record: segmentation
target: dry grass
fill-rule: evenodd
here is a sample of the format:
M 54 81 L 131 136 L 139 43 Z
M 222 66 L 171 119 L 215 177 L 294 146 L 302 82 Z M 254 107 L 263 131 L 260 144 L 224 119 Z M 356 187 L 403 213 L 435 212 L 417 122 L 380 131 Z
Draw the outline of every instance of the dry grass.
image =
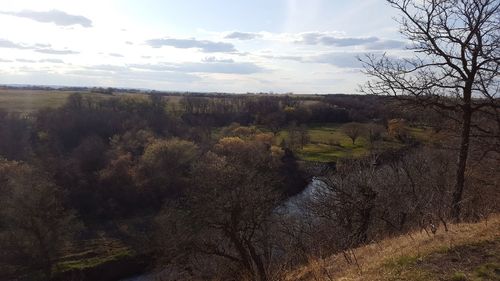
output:
M 0 89 L 0 109 L 9 112 L 24 113 L 28 113 L 36 111 L 42 108 L 55 108 L 61 106 L 65 103 L 67 98 L 72 92 L 68 91 L 44 90 L 35 90 L 13 89 Z
M 447 233 L 443 229 L 439 229 L 436 235 L 429 235 L 424 232 L 416 232 L 398 237 L 385 240 L 352 250 L 359 264 L 348 264 L 344 256 L 340 254 L 326 259 L 312 259 L 309 264 L 289 274 L 286 280 L 341 280 L 345 281 L 378 280 L 432 280 L 427 271 L 417 269 L 419 263 L 427 258 L 435 257 L 437 253 L 445 253 L 452 249 L 469 245 L 479 245 L 483 242 L 493 242 L 500 239 L 500 215 L 495 215 L 480 223 L 467 223 L 452 225 Z M 477 279 L 481 280 L 491 280 L 489 279 Z

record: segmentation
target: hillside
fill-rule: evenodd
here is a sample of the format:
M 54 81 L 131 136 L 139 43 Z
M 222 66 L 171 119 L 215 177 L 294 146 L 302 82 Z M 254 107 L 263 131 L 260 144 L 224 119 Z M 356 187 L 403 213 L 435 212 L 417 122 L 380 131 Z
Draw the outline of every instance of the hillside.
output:
M 447 233 L 441 227 L 435 235 L 423 231 L 385 240 L 355 249 L 346 255 L 341 254 L 321 260 L 311 260 L 309 264 L 289 274 L 287 280 L 342 280 L 346 281 L 363 280 L 451 280 L 455 281 L 464 280 L 500 280 L 500 215 L 495 215 L 482 222 L 473 224 L 467 223 L 450 225 Z M 347 263 L 348 257 L 353 262 Z

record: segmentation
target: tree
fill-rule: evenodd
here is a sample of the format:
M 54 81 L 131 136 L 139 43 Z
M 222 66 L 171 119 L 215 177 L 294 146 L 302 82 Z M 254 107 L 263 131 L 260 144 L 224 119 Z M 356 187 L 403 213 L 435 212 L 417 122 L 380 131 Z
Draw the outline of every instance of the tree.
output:
M 441 112 L 453 112 L 449 116 L 461 124 L 459 146 L 451 215 L 456 221 L 460 220 L 461 208 L 472 129 L 482 132 L 489 132 L 473 122 L 473 114 L 483 111 L 489 107 L 498 107 L 498 103 L 493 102 L 498 98 L 499 89 L 500 47 L 500 29 L 498 24 L 500 19 L 500 2 L 493 0 L 455 0 L 447 1 L 425 0 L 386 0 L 389 4 L 401 13 L 400 25 L 402 34 L 413 43 L 412 49 L 415 55 L 413 59 L 394 59 L 386 55 L 379 58 L 371 55 L 362 60 L 367 74 L 373 78 L 363 89 L 366 93 L 379 94 L 389 94 L 402 100 L 433 108 Z
M 381 125 L 372 123 L 366 125 L 367 134 L 367 138 L 370 143 L 371 149 L 373 149 L 375 142 L 380 140 L 382 138 L 382 134 L 385 132 L 385 128 Z
M 354 145 L 357 138 L 361 135 L 363 130 L 363 126 L 359 123 L 353 123 L 355 122 L 351 123 L 348 123 L 342 126 L 341 128 L 342 132 L 348 136 L 352 141 L 353 146 Z
M 63 247 L 68 243 L 79 226 L 72 211 L 64 206 L 62 190 L 51 182 L 44 174 L 25 164 L 0 160 L 0 169 L 2 188 L 0 198 L 0 216 L 2 223 L 0 230 L 0 246 L 3 250 L 0 254 L 0 262 L 5 261 L 24 272 L 26 266 L 30 270 L 22 274 L 29 274 L 31 280 L 36 279 L 36 271 L 42 271 L 43 280 L 48 280 L 52 277 L 53 269 L 57 259 L 61 257 Z
M 408 137 L 408 130 L 406 125 L 406 121 L 403 119 L 390 119 L 392 120 L 388 120 L 387 124 L 388 130 L 388 134 L 392 137 L 397 139 L 401 141 L 405 141 Z
M 161 139 L 153 142 L 146 147 L 144 153 L 139 161 L 137 169 L 137 184 L 141 187 L 151 196 L 151 200 L 162 203 L 165 198 L 174 198 L 180 195 L 185 187 L 188 185 L 190 171 L 191 167 L 198 155 L 198 147 L 193 143 L 188 141 L 176 139 L 164 140 Z
M 303 125 L 301 125 L 298 130 L 299 132 L 300 145 L 301 149 L 303 149 L 305 145 L 309 143 L 310 141 L 310 135 L 307 126 Z
M 280 199 L 282 183 L 279 177 L 282 153 L 275 151 L 280 149 L 258 140 L 243 140 L 237 137 L 227 137 L 222 139 L 214 146 L 213 150 L 206 153 L 198 160 L 193 169 L 192 184 L 188 189 L 182 204 L 177 208 L 168 208 L 158 217 L 160 227 L 159 242 L 168 249 L 166 254 L 174 256 L 170 259 L 182 259 L 188 249 L 192 250 L 190 257 L 201 255 L 211 262 L 220 262 L 224 272 L 215 272 L 219 275 L 233 274 L 232 279 L 240 280 L 247 277 L 251 280 L 265 281 L 270 279 L 270 264 L 269 235 L 268 230 L 270 218 Z M 172 253 L 176 248 L 180 251 L 177 256 Z M 198 265 L 201 258 L 195 258 Z M 226 281 L 230 278 L 220 278 Z M 168 237 L 180 237 L 174 239 Z
M 0 111 L 0 155 L 10 160 L 25 160 L 29 154 L 31 149 L 30 136 L 31 130 L 30 125 L 27 119 L 20 116 Z

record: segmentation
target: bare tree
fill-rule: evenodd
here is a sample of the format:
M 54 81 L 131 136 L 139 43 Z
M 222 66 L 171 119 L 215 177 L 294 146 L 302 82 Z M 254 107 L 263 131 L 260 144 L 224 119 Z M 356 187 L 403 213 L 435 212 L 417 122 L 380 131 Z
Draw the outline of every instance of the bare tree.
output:
M 170 256 L 175 255 L 177 260 L 197 258 L 213 264 L 202 273 L 215 275 L 224 280 L 229 279 L 269 281 L 272 275 L 273 244 L 270 232 L 271 216 L 281 197 L 278 172 L 281 165 L 280 154 L 271 146 L 262 140 L 246 141 L 236 137 L 228 137 L 220 140 L 211 151 L 203 155 L 193 166 L 193 176 L 192 185 L 187 190 L 182 204 L 174 211 L 168 207 L 158 219 L 159 224 L 158 233 L 160 244 L 166 254 L 166 260 L 174 259 Z M 185 257 L 187 249 L 191 250 L 190 257 Z
M 382 134 L 386 131 L 384 127 L 384 126 L 377 124 L 371 123 L 373 124 L 367 124 L 365 127 L 368 141 L 370 142 L 370 148 L 373 149 L 374 147 L 375 142 L 376 142 L 382 139 Z
M 311 138 L 308 130 L 307 126 L 303 125 L 302 124 L 299 128 L 300 144 L 301 149 L 303 149 L 305 145 L 309 143 Z
M 456 221 L 460 220 L 461 206 L 465 183 L 465 176 L 470 145 L 472 130 L 485 134 L 492 133 L 486 128 L 473 122 L 473 114 L 497 108 L 500 84 L 498 72 L 500 65 L 500 1 L 489 0 L 386 0 L 389 4 L 401 13 L 400 25 L 402 34 L 413 43 L 414 59 L 395 59 L 385 55 L 380 58 L 371 55 L 362 60 L 366 73 L 374 79 L 363 88 L 364 92 L 374 94 L 389 94 L 402 100 L 433 108 L 447 115 L 461 124 L 459 149 L 451 215 Z
M 348 123 L 344 125 L 343 125 L 341 129 L 343 133 L 347 135 L 352 141 L 353 145 L 355 144 L 356 139 L 360 136 L 361 136 L 363 130 L 363 126 L 361 124 L 357 123 Z

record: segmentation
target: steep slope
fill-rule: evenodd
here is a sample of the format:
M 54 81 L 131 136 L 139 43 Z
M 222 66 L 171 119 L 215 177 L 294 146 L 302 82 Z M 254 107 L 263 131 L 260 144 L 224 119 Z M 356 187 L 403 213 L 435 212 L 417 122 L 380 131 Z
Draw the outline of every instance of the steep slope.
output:
M 500 280 L 500 215 L 495 215 L 479 223 L 465 223 L 453 225 L 449 225 L 449 231 L 445 232 L 441 227 L 434 236 L 423 231 L 388 239 L 352 250 L 348 253 L 336 255 L 322 260 L 311 260 L 309 264 L 292 272 L 288 276 L 288 280 L 341 280 L 345 281 L 364 280 L 413 280 L 417 281 L 432 280 Z

